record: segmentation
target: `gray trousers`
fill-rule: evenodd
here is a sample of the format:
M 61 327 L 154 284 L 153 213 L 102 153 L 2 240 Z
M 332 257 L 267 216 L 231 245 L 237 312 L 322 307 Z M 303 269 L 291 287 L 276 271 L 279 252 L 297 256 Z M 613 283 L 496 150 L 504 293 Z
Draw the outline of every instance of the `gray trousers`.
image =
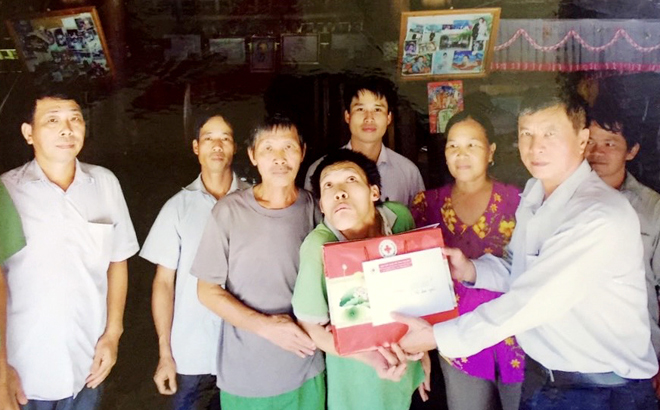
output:
M 449 410 L 518 410 L 520 402 L 522 383 L 503 383 L 498 380 L 497 382 L 478 378 L 469 375 L 455 368 L 444 359 L 439 357 L 440 364 L 444 379 L 446 388 L 448 407 Z

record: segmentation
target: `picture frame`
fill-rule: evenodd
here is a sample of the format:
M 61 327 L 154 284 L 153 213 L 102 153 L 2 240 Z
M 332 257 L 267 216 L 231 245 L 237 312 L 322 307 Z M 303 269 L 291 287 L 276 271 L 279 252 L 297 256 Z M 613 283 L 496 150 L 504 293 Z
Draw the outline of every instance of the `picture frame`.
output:
M 276 38 L 271 36 L 252 36 L 249 44 L 250 66 L 250 72 L 257 73 L 263 73 L 274 72 L 276 67 Z
M 463 86 L 462 80 L 453 80 L 449 81 L 433 82 L 427 83 L 427 87 L 430 134 L 441 134 L 445 133 L 445 129 L 448 122 L 451 117 L 464 109 Z
M 95 7 L 79 7 L 48 12 L 5 20 L 9 32 L 15 43 L 17 52 L 28 72 L 49 74 L 53 81 L 62 81 L 84 75 L 94 78 L 114 76 L 114 68 L 100 19 Z
M 308 33 L 306 34 L 294 34 L 281 34 L 281 63 L 284 65 L 319 64 L 320 56 L 320 41 L 319 34 Z
M 230 65 L 242 65 L 246 63 L 245 39 L 242 37 L 233 37 L 229 38 L 215 38 L 209 39 L 209 54 L 222 58 L 224 63 Z
M 445 10 L 414 12 L 402 12 L 398 59 L 398 73 L 401 80 L 418 80 L 464 78 L 476 78 L 488 75 L 499 25 L 500 8 L 481 8 L 477 9 Z

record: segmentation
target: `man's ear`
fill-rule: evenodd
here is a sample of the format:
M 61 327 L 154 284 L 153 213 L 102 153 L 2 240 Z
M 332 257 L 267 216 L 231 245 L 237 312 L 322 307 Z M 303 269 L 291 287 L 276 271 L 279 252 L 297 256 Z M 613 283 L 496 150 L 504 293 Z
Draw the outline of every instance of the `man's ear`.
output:
M 639 143 L 635 143 L 631 149 L 627 152 L 626 157 L 625 156 L 626 161 L 630 161 L 634 159 L 638 153 L 640 149 L 640 145 Z
M 195 155 L 199 155 L 199 144 L 197 139 L 193 139 L 192 144 L 192 148 Z
M 248 147 L 247 151 L 249 159 L 252 164 L 252 165 L 257 166 L 257 163 L 254 154 L 254 150 L 250 147 Z
M 350 114 L 348 110 L 345 110 L 344 113 L 344 118 L 346 123 L 349 124 L 350 122 Z
M 387 117 L 387 125 L 389 126 L 391 124 L 392 120 L 392 113 L 393 112 L 389 111 Z
M 22 123 L 21 128 L 21 132 L 24 138 L 29 145 L 33 145 L 32 132 L 32 125 L 28 123 Z
M 589 128 L 584 128 L 578 132 L 578 137 L 581 154 L 583 154 L 584 155 L 586 148 L 588 140 L 589 140 L 590 132 Z
M 372 201 L 373 202 L 375 202 L 380 199 L 381 196 L 379 187 L 376 185 L 371 185 L 370 188 L 370 193 Z
M 303 160 L 304 160 L 306 152 L 306 147 L 307 147 L 305 143 L 303 143 L 302 147 L 301 164 Z

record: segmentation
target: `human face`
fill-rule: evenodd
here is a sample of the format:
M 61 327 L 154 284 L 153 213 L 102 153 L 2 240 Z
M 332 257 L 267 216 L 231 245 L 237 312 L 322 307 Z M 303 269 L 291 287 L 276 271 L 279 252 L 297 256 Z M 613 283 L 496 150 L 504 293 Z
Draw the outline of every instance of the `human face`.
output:
M 496 146 L 495 144 L 489 144 L 484 128 L 475 120 L 470 118 L 455 124 L 449 130 L 445 152 L 446 161 L 450 172 L 457 182 L 473 182 L 486 178 L 488 166 L 492 161 Z
M 584 153 L 589 134 L 588 127 L 576 132 L 563 106 L 558 105 L 529 114 L 520 116 L 518 122 L 519 138 L 518 136 L 519 149 L 522 161 L 532 176 L 542 181 L 547 197 L 578 168 L 584 157 Z
M 291 186 L 293 185 L 301 163 L 304 157 L 305 147 L 300 145 L 298 133 L 296 128 L 284 128 L 278 127 L 271 130 L 262 132 L 258 135 L 254 148 L 248 148 L 248 155 L 253 165 L 257 166 L 263 182 L 265 184 L 276 186 Z
M 207 121 L 201 128 L 197 139 L 192 142 L 193 151 L 198 157 L 202 170 L 214 173 L 219 173 L 224 172 L 230 169 L 235 150 L 235 145 L 233 137 L 233 130 L 221 116 L 214 116 Z
M 351 137 L 356 139 L 360 142 L 365 143 L 381 142 L 383 137 L 392 118 L 391 114 L 388 110 L 387 102 L 385 98 L 380 98 L 370 91 L 363 90 L 358 93 L 358 96 L 353 98 L 350 106 L 350 110 L 345 112 L 345 120 L 349 126 Z
M 85 135 L 85 122 L 79 105 L 73 100 L 65 100 L 54 98 L 46 98 L 37 100 L 32 124 L 22 123 L 21 130 L 27 143 L 33 146 L 35 157 L 42 166 L 54 165 L 58 164 L 65 165 L 73 162 L 83 146 Z
M 375 223 L 375 207 L 374 202 L 380 198 L 379 188 L 375 185 L 369 185 L 365 172 L 356 164 L 352 162 L 340 162 L 327 167 L 321 172 L 320 181 L 320 207 L 325 216 L 335 228 L 341 231 L 362 231 L 371 224 Z
M 636 155 L 639 148 L 637 143 L 629 150 L 625 139 L 620 132 L 614 132 L 603 129 L 597 123 L 592 122 L 589 128 L 590 132 L 589 138 L 586 150 L 586 157 L 593 170 L 604 180 L 607 182 L 616 180 L 620 182 L 624 180 L 626 162 L 632 160 Z

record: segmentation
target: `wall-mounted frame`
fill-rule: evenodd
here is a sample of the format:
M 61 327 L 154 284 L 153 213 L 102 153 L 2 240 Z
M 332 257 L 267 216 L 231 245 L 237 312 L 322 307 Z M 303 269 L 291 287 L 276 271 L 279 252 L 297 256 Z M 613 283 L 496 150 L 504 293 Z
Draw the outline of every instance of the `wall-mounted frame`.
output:
M 485 77 L 488 73 L 499 24 L 500 8 L 482 8 L 480 9 L 444 10 L 402 13 L 399 47 L 398 70 L 400 77 L 405 80 L 444 78 L 460 78 Z
M 319 64 L 320 43 L 319 38 L 319 34 L 313 34 L 281 34 L 281 61 L 283 65 L 318 64 Z
M 245 39 L 241 37 L 235 37 L 233 38 L 219 38 L 209 39 L 209 53 L 220 57 L 225 64 L 234 65 L 240 65 L 245 64 L 246 60 L 245 45 Z
M 249 48 L 250 52 L 250 72 L 274 72 L 276 63 L 276 37 L 259 37 L 255 36 L 250 38 Z
M 28 72 L 48 73 L 54 81 L 59 81 L 80 76 L 88 76 L 92 78 L 104 77 L 115 73 L 100 20 L 95 7 L 83 7 L 56 11 L 6 20 L 7 27 L 16 45 L 17 51 Z

